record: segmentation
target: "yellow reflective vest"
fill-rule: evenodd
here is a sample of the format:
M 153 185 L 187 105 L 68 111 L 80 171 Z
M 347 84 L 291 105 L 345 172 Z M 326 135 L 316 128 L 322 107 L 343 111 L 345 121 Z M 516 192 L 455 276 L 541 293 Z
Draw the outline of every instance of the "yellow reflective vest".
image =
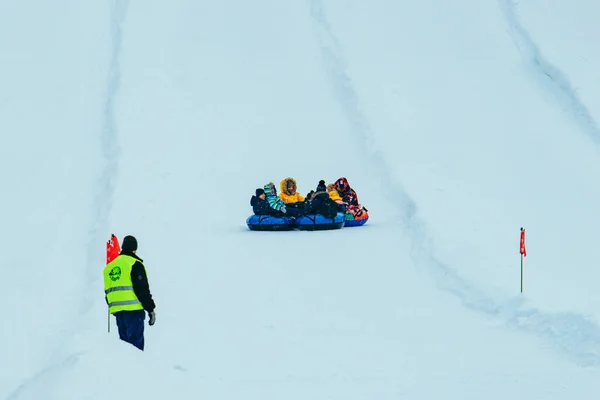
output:
M 137 262 L 141 261 L 129 255 L 118 255 L 113 261 L 106 265 L 104 272 L 104 287 L 108 302 L 109 310 L 111 314 L 121 311 L 128 311 L 143 310 L 143 306 L 135 294 L 133 287 L 131 276 L 132 267 Z

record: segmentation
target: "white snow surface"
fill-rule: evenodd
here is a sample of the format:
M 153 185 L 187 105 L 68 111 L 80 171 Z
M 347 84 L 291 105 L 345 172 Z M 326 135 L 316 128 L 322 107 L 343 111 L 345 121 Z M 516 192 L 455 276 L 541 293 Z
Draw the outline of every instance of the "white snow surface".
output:
M 597 399 L 600 362 L 600 301 L 597 239 L 600 161 L 600 54 L 599 3 L 594 1 L 417 1 L 146 0 L 35 2 L 0 1 L 0 140 L 2 248 L 0 255 L 2 320 L 0 332 L 0 399 L 302 399 Z M 296 178 L 301 195 L 315 188 L 318 181 L 347 177 L 371 215 L 364 227 L 320 232 L 250 232 L 245 223 L 254 189 L 290 176 Z M 137 236 L 157 307 L 157 323 L 145 328 L 146 346 L 144 353 L 119 339 L 114 321 L 108 334 L 102 275 L 105 243 L 111 234 Z M 520 290 L 519 227 L 528 230 L 523 294 Z

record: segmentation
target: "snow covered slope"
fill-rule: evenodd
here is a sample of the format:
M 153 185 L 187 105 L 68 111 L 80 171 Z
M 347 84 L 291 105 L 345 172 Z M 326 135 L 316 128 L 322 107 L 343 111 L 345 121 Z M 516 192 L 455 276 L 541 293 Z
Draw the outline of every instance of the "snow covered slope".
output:
M 17 2 L 3 3 L 0 48 L 9 57 L 1 81 L 0 108 L 4 180 L 19 195 L 2 199 L 7 225 L 0 269 L 12 282 L 0 297 L 6 305 L 25 297 L 27 306 L 8 307 L 3 325 L 0 399 L 99 399 L 111 396 L 157 398 L 339 399 L 446 398 L 458 399 L 563 398 L 593 399 L 600 358 L 594 237 L 600 193 L 593 184 L 600 165 L 590 125 L 564 105 L 531 64 L 531 47 L 522 44 L 524 20 L 517 30 L 511 3 L 464 2 L 459 6 L 436 2 L 346 1 L 283 2 L 276 0 L 177 1 L 119 1 L 85 6 L 74 2 L 47 8 L 33 31 L 18 22 L 30 18 L 29 7 Z M 244 223 L 253 189 L 291 175 L 304 195 L 320 181 L 346 176 L 372 214 L 367 226 L 328 232 L 261 233 L 248 231 Z M 114 327 L 108 335 L 101 277 L 104 241 L 112 234 L 137 236 L 157 305 L 157 324 L 146 329 L 147 350 L 143 353 L 118 340 Z M 518 227 L 529 229 L 524 295 L 519 294 Z M 591 119 L 599 113 L 591 92 L 582 101 Z M 540 23 L 537 36 L 554 43 Z M 551 60 L 558 65 L 563 54 L 558 46 Z M 580 74 L 577 86 L 585 86 L 589 75 Z
M 2 226 L 0 264 L 3 285 L 0 298 L 4 307 L 0 331 L 0 398 L 4 398 L 22 383 L 68 352 L 63 346 L 73 332 L 80 329 L 79 316 L 90 304 L 88 300 L 98 301 L 97 293 L 86 293 L 90 288 L 88 271 L 97 276 L 97 261 L 102 249 L 90 255 L 91 248 L 104 238 L 107 226 L 102 227 L 100 235 L 95 236 L 97 210 L 99 165 L 101 158 L 99 138 L 103 129 L 103 114 L 109 45 L 104 36 L 107 32 L 106 6 L 100 4 L 27 2 L 9 1 L 0 2 L 0 175 L 3 188 L 0 212 Z
M 540 71 L 532 68 L 529 51 L 518 46 L 522 38 L 515 30 L 510 7 L 506 2 L 491 5 L 473 1 L 468 8 L 425 1 L 407 8 L 400 5 L 349 3 L 348 7 L 323 6 L 316 1 L 313 11 L 318 17 L 336 55 L 333 65 L 337 70 L 339 99 L 349 99 L 348 92 L 361 101 L 359 106 L 341 100 L 354 120 L 362 116 L 354 131 L 372 144 L 371 157 L 383 177 L 390 173 L 400 203 L 407 203 L 402 191 L 409 194 L 418 210 L 418 234 L 431 241 L 432 254 L 443 267 L 433 269 L 436 274 L 447 269 L 458 273 L 460 282 L 443 283 L 452 292 L 459 285 L 472 285 L 485 292 L 487 313 L 494 312 L 508 298 L 519 291 L 518 235 L 520 226 L 528 228 L 529 257 L 526 261 L 525 296 L 551 311 L 564 312 L 577 310 L 598 323 L 596 282 L 600 274 L 590 265 L 599 257 L 595 234 L 600 218 L 596 210 L 600 195 L 597 185 L 590 184 L 600 172 L 598 152 L 582 118 L 561 108 L 554 85 L 540 83 Z M 477 294 L 460 289 L 461 298 L 481 309 Z M 398 34 L 390 35 L 390 26 L 398 26 Z M 584 317 L 570 316 L 584 324 Z M 593 329 L 595 341 L 600 332 Z

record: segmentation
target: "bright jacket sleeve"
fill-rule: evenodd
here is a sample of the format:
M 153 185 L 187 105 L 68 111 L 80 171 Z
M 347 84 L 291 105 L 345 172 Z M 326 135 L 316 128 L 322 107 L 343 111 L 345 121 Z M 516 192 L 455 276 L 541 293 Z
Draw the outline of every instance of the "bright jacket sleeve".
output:
M 329 194 L 330 198 L 335 201 L 342 201 L 342 198 L 337 191 L 333 190 L 329 192 Z
M 284 193 L 281 193 L 280 196 L 284 203 L 293 203 L 300 202 L 304 201 L 305 198 L 298 193 L 296 193 L 292 195 L 288 195 Z
M 267 200 L 269 204 L 271 207 L 272 208 L 276 210 L 281 210 L 281 209 L 285 204 L 278 196 L 274 196 L 270 195 L 272 196 L 267 196 Z

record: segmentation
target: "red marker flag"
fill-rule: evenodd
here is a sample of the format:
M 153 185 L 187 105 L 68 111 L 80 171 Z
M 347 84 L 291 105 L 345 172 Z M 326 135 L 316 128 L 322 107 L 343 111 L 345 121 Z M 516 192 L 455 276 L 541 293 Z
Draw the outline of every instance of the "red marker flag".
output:
M 118 238 L 113 234 L 111 234 L 111 238 L 107 241 L 106 246 L 106 264 L 108 264 L 114 260 L 119 254 L 121 250 Z
M 107 265 L 115 259 L 119 255 L 121 250 L 118 238 L 112 233 L 110 239 L 106 243 L 106 263 Z M 108 308 L 108 331 L 110 334 L 110 308 Z M 106 301 L 108 305 L 108 300 L 106 300 Z
M 520 254 L 524 256 L 528 255 L 527 254 L 525 242 L 525 229 L 523 228 L 521 228 L 520 241 Z

